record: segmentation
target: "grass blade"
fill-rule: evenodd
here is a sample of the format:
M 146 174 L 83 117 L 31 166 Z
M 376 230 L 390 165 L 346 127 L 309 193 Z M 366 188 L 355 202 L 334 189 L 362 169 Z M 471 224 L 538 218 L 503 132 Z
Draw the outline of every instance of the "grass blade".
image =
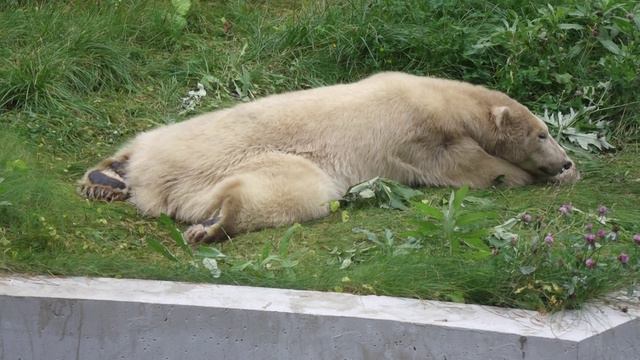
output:
M 176 256 L 164 245 L 155 239 L 151 239 L 149 237 L 146 241 L 149 247 L 156 252 L 162 255 L 166 258 L 172 261 L 177 262 L 178 260 Z
M 165 214 L 161 214 L 158 219 L 158 223 L 169 232 L 171 237 L 179 248 L 180 248 L 187 254 L 191 257 L 193 257 L 193 252 L 192 250 L 184 238 L 182 233 L 176 226 L 174 221 L 169 216 Z

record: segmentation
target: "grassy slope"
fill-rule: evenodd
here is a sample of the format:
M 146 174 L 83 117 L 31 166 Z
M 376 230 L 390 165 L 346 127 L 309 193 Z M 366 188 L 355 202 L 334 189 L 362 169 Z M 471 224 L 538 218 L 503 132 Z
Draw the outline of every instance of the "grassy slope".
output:
M 627 74 L 639 64 L 638 35 L 630 18 L 625 23 L 615 19 L 637 10 L 631 2 L 618 1 L 622 8 L 602 9 L 600 17 L 568 15 L 569 10 L 540 8 L 508 0 L 495 8 L 470 2 L 433 7 L 422 1 L 355 2 L 323 9 L 302 2 L 283 1 L 263 3 L 196 4 L 189 15 L 187 28 L 181 29 L 172 23 L 173 8 L 138 1 L 136 6 L 127 5 L 51 2 L 47 5 L 0 5 L 0 67 L 0 178 L 0 201 L 12 202 L 12 206 L 0 206 L 0 265 L 5 271 L 211 281 L 208 271 L 191 267 L 187 262 L 171 263 L 148 249 L 145 239 L 156 238 L 171 246 L 167 232 L 126 204 L 87 203 L 73 194 L 73 182 L 84 170 L 138 131 L 185 118 L 178 114 L 180 97 L 202 79 L 207 80 L 209 94 L 197 111 L 213 110 L 253 96 L 355 79 L 375 71 L 393 69 L 472 80 L 507 91 L 535 109 L 588 105 L 591 100 L 574 92 L 610 80 L 611 88 L 597 92 L 605 120 L 613 120 L 619 143 L 635 141 L 638 117 L 633 89 L 638 79 Z M 443 256 L 441 248 L 426 242 L 423 249 L 404 256 L 389 256 L 350 230 L 358 226 L 382 235 L 383 228 L 389 228 L 402 240 L 416 214 L 372 208 L 350 211 L 350 221 L 343 222 L 339 214 L 305 226 L 293 238 L 287 254 L 299 263 L 290 271 L 274 268 L 232 270 L 232 266 L 251 260 L 257 263 L 267 247 L 276 250 L 284 229 L 270 229 L 240 236 L 220 247 L 231 259 L 222 264 L 221 282 L 412 296 L 548 309 L 576 305 L 586 298 L 631 282 L 637 273 L 616 267 L 615 256 L 622 248 L 633 252 L 630 236 L 639 230 L 637 205 L 639 191 L 638 146 L 630 144 L 619 153 L 580 162 L 586 179 L 573 187 L 528 187 L 524 189 L 475 191 L 472 195 L 493 200 L 492 209 L 501 216 L 487 227 L 526 210 L 547 219 L 556 218 L 558 205 L 569 201 L 585 211 L 605 202 L 622 227 L 623 241 L 607 247 L 602 260 L 616 271 L 591 275 L 588 287 L 562 303 L 550 303 L 550 291 L 536 290 L 536 276 L 515 276 L 509 265 L 485 258 Z M 614 38 L 626 54 L 614 55 L 586 30 L 558 31 L 558 23 L 573 22 L 585 27 L 617 21 L 624 30 Z M 537 234 L 558 233 L 558 252 L 565 255 L 574 252 L 569 246 L 582 231 L 583 221 L 545 222 Z M 546 284 L 562 284 L 572 272 L 545 275 Z M 348 250 L 356 251 L 353 265 L 343 271 L 338 268 Z M 426 196 L 437 203 L 449 190 L 429 189 Z M 520 24 L 514 33 L 499 29 L 503 21 Z M 561 50 L 569 44 L 582 44 L 575 54 Z M 513 297 L 512 292 L 531 282 L 533 288 Z M 530 238 L 533 232 L 523 226 L 521 238 Z M 495 45 L 477 47 L 486 37 Z M 570 84 L 564 81 L 563 73 L 574 77 Z

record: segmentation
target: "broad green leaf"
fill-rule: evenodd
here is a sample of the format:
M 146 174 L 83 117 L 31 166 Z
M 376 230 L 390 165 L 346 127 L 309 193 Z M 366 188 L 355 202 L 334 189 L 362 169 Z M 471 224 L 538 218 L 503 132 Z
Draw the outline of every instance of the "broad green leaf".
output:
M 181 15 L 177 14 L 175 14 L 170 18 L 172 22 L 176 29 L 181 30 L 185 28 L 187 24 L 186 18 Z
M 379 179 L 379 177 L 374 178 L 353 186 L 348 191 L 348 193 L 352 193 L 356 194 L 364 190 L 365 189 L 370 189 L 374 183 L 376 183 Z
M 281 264 L 280 264 L 282 268 L 289 269 L 294 267 L 298 265 L 299 262 L 300 261 L 296 260 L 285 259 L 281 261 Z
M 519 269 L 520 273 L 524 275 L 528 275 L 536 271 L 536 267 L 534 266 L 521 266 Z
M 287 229 L 287 230 L 283 236 L 280 241 L 279 248 L 279 255 L 283 258 L 285 258 L 287 254 L 290 243 L 290 240 L 295 232 L 302 227 L 300 224 L 296 223 Z
M 563 73 L 565 74 L 554 74 L 554 76 L 557 82 L 561 84 L 568 84 L 572 82 L 573 77 L 572 75 L 568 73 Z
M 389 200 L 389 207 L 393 209 L 402 210 L 406 210 L 409 208 L 405 205 L 404 205 L 403 201 L 398 198 L 394 196 L 391 196 Z
M 343 260 L 340 267 L 340 270 L 343 270 L 349 267 L 352 263 L 352 262 L 351 258 L 347 258 Z
M 618 45 L 616 44 L 612 41 L 608 39 L 606 39 L 598 38 L 599 42 L 608 50 L 612 53 L 616 55 L 621 55 L 622 52 Z
M 377 244 L 380 244 L 377 235 L 366 229 L 358 228 L 353 228 L 352 231 L 354 233 L 358 233 L 366 235 L 366 237 L 368 240 L 373 242 Z
M 468 192 L 469 188 L 467 185 L 465 185 L 457 190 L 455 193 L 453 200 L 454 204 L 453 205 L 454 211 L 458 212 L 461 208 L 463 201 L 465 197 Z
M 475 249 L 486 253 L 490 253 L 491 252 L 489 247 L 488 246 L 481 238 L 477 237 L 469 237 L 464 240 L 466 244 Z
M 195 252 L 195 256 L 203 258 L 212 258 L 219 259 L 226 258 L 226 255 L 216 248 L 212 246 L 200 246 Z
M 375 197 L 375 193 L 373 190 L 369 189 L 365 189 L 358 193 L 358 195 L 362 198 L 365 199 L 367 199 Z
M 264 267 L 271 262 L 275 261 L 278 262 L 282 262 L 282 259 L 277 255 L 269 255 L 261 262 L 261 266 Z
M 392 193 L 394 193 L 407 200 L 417 196 L 423 195 L 424 194 L 420 191 L 392 181 L 384 180 L 385 184 L 390 188 Z
M 255 267 L 253 261 L 248 261 L 246 262 L 234 265 L 231 269 L 233 271 L 244 271 L 245 269 L 251 267 L 249 268 L 255 269 Z
M 421 202 L 420 203 L 416 203 L 413 205 L 414 207 L 420 215 L 424 215 L 429 216 L 437 220 L 442 220 L 443 218 L 443 214 L 441 210 L 437 208 L 431 206 Z
M 271 244 L 270 242 L 266 242 L 262 249 L 261 258 L 263 260 L 269 257 L 271 252 Z
M 345 210 L 341 212 L 341 221 L 344 223 L 349 221 L 350 219 L 350 213 L 347 211 Z
M 191 6 L 191 1 L 189 0 L 171 0 L 171 2 L 177 14 L 184 16 L 187 14 Z
M 12 171 L 25 171 L 29 168 L 27 164 L 24 160 L 18 159 L 15 160 L 7 163 L 7 167 L 6 165 L 7 170 Z
M 217 261 L 213 258 L 207 257 L 201 260 L 204 267 L 210 271 L 211 275 L 215 278 L 219 278 L 221 275 L 221 270 L 219 269 Z
M 392 247 L 394 244 L 394 235 L 392 231 L 390 229 L 386 228 L 384 229 L 384 233 L 386 241 L 386 245 L 390 247 Z
M 0 206 L 11 206 L 12 204 L 11 202 L 7 201 L 0 201 Z
M 147 238 L 146 241 L 149 247 L 153 250 L 162 255 L 168 259 L 174 261 L 178 261 L 174 254 L 172 254 L 170 250 L 161 243 L 158 241 L 154 239 Z
M 484 208 L 489 207 L 493 205 L 493 201 L 491 199 L 472 196 L 467 196 L 466 195 L 465 200 L 469 203 L 475 204 L 482 208 Z
M 583 30 L 584 28 L 584 26 L 579 24 L 569 23 L 562 23 L 558 25 L 560 29 L 565 30 Z
M 601 151 L 606 150 L 612 149 L 615 147 L 607 142 L 605 138 L 595 133 L 583 133 L 579 132 L 574 128 L 567 128 L 564 133 L 571 142 L 575 143 L 585 150 L 591 150 L 590 147 L 591 145 Z

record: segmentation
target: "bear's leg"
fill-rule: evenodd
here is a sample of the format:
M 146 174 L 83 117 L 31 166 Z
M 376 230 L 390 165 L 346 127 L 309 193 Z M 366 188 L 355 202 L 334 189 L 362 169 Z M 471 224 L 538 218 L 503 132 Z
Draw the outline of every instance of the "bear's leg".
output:
M 129 156 L 126 152 L 120 152 L 110 158 L 104 160 L 95 167 L 87 171 L 78 184 L 78 191 L 81 195 L 93 200 L 113 201 L 126 200 L 129 196 L 130 190 L 126 181 L 126 169 Z
M 441 167 L 446 169 L 445 174 L 446 178 L 450 181 L 449 185 L 459 186 L 466 185 L 477 188 L 482 188 L 491 186 L 499 183 L 508 186 L 520 186 L 533 183 L 535 180 L 531 174 L 513 164 L 503 159 L 488 154 L 481 146 L 471 139 L 464 139 L 451 146 L 447 149 L 447 156 L 441 159 Z
M 329 204 L 331 200 L 339 199 L 346 189 L 339 188 L 327 174 L 311 161 L 296 155 L 276 154 L 263 154 L 246 164 L 236 172 L 215 186 L 210 196 L 210 212 L 205 221 L 193 225 L 186 230 L 185 236 L 190 243 L 222 241 L 237 233 L 269 227 L 275 227 L 319 218 L 329 214 Z

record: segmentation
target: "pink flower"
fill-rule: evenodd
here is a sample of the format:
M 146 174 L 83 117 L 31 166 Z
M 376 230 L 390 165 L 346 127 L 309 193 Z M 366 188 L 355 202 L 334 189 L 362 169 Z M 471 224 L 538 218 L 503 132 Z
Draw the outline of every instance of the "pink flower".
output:
M 628 263 L 629 259 L 629 255 L 623 252 L 618 256 L 618 260 L 619 260 L 621 264 L 626 265 Z
M 596 261 L 591 258 L 587 258 L 589 259 L 586 259 L 585 264 L 587 268 L 591 269 L 595 268 L 596 264 Z
M 587 243 L 587 244 L 591 246 L 595 244 L 596 236 L 596 235 L 589 233 L 584 236 L 584 238 Z
M 554 243 L 554 238 L 551 233 L 549 233 L 545 236 L 544 241 L 545 243 L 550 246 Z
M 638 245 L 640 246 L 640 234 L 635 234 L 633 237 L 633 241 Z
M 532 220 L 532 216 L 530 214 L 526 213 L 521 216 L 521 221 L 525 223 L 525 224 L 529 224 Z
M 596 234 L 597 238 L 602 239 L 604 239 L 606 236 L 606 231 L 603 229 L 599 229 Z
M 602 205 L 598 208 L 598 213 L 601 217 L 606 215 L 608 211 L 608 208 L 606 206 Z
M 558 209 L 560 213 L 564 215 L 568 215 L 572 212 L 573 208 L 571 204 L 564 204 Z

